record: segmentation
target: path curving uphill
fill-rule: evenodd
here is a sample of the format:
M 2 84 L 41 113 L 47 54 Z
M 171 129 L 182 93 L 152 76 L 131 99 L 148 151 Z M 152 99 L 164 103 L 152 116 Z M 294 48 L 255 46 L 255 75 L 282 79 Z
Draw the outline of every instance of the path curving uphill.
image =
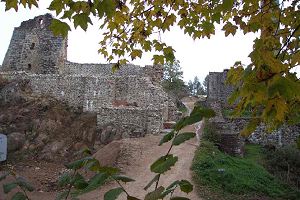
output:
M 167 143 L 161 146 L 157 146 L 162 136 L 149 135 L 142 138 L 130 138 L 112 142 L 101 149 L 96 154 L 97 158 L 111 162 L 116 163 L 126 175 L 136 180 L 135 182 L 129 183 L 124 186 L 130 195 L 143 199 L 144 199 L 146 193 L 151 191 L 153 187 L 146 191 L 143 189 L 155 175 L 154 173 L 150 172 L 150 165 L 158 158 L 166 153 L 171 143 Z M 194 155 L 194 153 L 199 143 L 198 138 L 194 138 L 174 148 L 171 153 L 179 157 L 179 159 L 175 166 L 168 172 L 161 177 L 161 184 L 165 187 L 169 186 L 173 181 L 185 179 L 192 182 L 192 173 L 190 169 Z M 37 168 L 33 166 L 28 168 L 23 168 L 21 175 L 29 179 L 29 181 L 34 182 L 32 176 L 39 177 L 38 180 L 45 181 L 45 176 L 52 173 L 51 168 L 54 172 L 56 168 L 60 170 L 62 169 L 62 165 L 57 164 L 57 166 L 46 167 L 47 165 Z M 79 197 L 82 200 L 103 200 L 104 193 L 113 188 L 118 187 L 118 185 L 112 183 L 105 186 L 98 190 Z M 54 200 L 57 193 L 56 192 L 37 191 L 29 194 L 32 200 Z M 181 196 L 190 198 L 192 200 L 200 200 L 196 193 L 195 187 L 192 192 L 187 195 L 179 191 L 175 192 L 174 196 Z M 196 131 L 198 136 L 200 134 L 202 122 L 186 127 L 181 131 Z M 186 101 L 185 104 L 189 110 L 193 110 L 194 101 Z M 126 196 L 122 194 L 118 200 L 126 200 Z

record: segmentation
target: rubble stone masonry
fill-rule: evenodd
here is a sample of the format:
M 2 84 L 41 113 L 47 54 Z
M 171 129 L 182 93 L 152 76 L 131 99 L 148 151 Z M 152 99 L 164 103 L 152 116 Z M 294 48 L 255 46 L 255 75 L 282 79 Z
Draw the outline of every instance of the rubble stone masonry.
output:
M 0 75 L 9 79 L 24 79 L 29 80 L 33 92 L 40 95 L 48 95 L 67 102 L 73 106 L 82 108 L 86 112 L 97 112 L 97 124 L 100 129 L 111 124 L 117 125 L 121 127 L 131 127 L 133 132 L 137 132 L 141 135 L 150 133 L 154 134 L 159 133 L 163 123 L 171 118 L 176 120 L 177 112 L 175 104 L 169 100 L 168 96 L 163 90 L 160 84 L 163 74 L 162 67 L 158 65 L 142 67 L 130 64 L 123 66 L 115 73 L 112 72 L 112 64 L 83 64 L 67 61 L 67 38 L 55 37 L 49 29 L 52 17 L 49 13 L 21 23 L 20 27 L 15 28 L 12 38 L 0 71 Z
M 210 72 L 208 76 L 208 88 L 207 105 L 214 109 L 216 113 L 216 117 L 210 120 L 218 124 L 220 132 L 224 141 L 221 145 L 222 148 L 229 152 L 236 152 L 237 147 L 241 146 L 239 140 L 234 139 L 248 122 L 250 118 L 228 118 L 224 117 L 222 109 L 228 109 L 228 105 L 227 100 L 232 93 L 234 89 L 231 85 L 226 85 L 226 78 L 228 70 L 224 70 L 223 72 Z M 296 139 L 300 136 L 300 125 L 292 125 L 294 126 L 285 125 L 274 131 L 270 133 L 266 130 L 265 124 L 260 124 L 252 134 L 247 138 L 250 142 L 265 145 L 285 146 L 294 143 Z

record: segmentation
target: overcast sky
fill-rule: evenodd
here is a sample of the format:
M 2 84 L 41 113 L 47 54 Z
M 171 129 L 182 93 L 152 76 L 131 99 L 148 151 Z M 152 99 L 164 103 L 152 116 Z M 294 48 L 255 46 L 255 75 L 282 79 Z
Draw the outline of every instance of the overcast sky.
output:
M 243 35 L 242 33 L 238 33 L 234 36 L 225 37 L 223 32 L 219 31 L 216 31 L 216 35 L 208 39 L 193 40 L 188 35 L 184 35 L 182 31 L 176 27 L 169 32 L 162 35 L 162 39 L 169 45 L 173 46 L 176 51 L 175 56 L 180 61 L 184 74 L 184 80 L 187 81 L 192 79 L 197 75 L 202 81 L 208 73 L 214 71 L 220 71 L 233 65 L 235 61 L 241 61 L 244 63 L 249 63 L 249 59 L 248 56 L 251 51 L 255 35 L 251 34 Z M 105 59 L 97 53 L 99 46 L 98 44 L 101 38 L 101 30 L 99 30 L 99 24 L 97 21 L 93 21 L 94 25 L 88 28 L 87 32 L 82 31 L 79 27 L 77 30 L 73 30 L 69 33 L 68 56 L 68 60 L 75 62 L 86 63 L 106 63 Z M 13 10 L 5 12 L 5 8 L 4 3 L 0 2 L 0 21 L 1 33 L 0 42 L 1 46 L 0 51 L 0 63 L 2 63 L 10 41 L 13 32 L 13 28 L 20 26 L 21 22 L 49 12 L 46 8 L 48 7 L 50 0 L 45 0 L 40 2 L 40 8 L 38 9 L 26 10 L 20 7 L 18 13 Z M 152 64 L 151 55 L 147 54 L 143 58 L 132 62 L 134 64 L 143 65 L 141 66 Z

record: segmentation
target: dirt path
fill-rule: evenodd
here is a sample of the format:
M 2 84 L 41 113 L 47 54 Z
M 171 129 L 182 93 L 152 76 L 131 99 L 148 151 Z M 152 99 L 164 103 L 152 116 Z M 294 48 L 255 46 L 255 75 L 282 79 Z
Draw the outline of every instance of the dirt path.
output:
M 123 169 L 129 177 L 133 177 L 136 181 L 125 186 L 128 193 L 142 199 L 147 192 L 143 189 L 148 183 L 156 174 L 150 172 L 149 167 L 156 159 L 165 154 L 170 146 L 170 143 L 165 144 L 162 146 L 157 146 L 162 136 L 148 136 L 146 137 L 137 139 L 141 146 L 139 146 L 142 150 L 137 154 L 141 154 L 138 159 L 129 160 L 130 164 Z M 178 156 L 179 160 L 173 168 L 167 173 L 161 177 L 161 185 L 166 187 L 176 180 L 180 180 L 184 179 L 188 180 L 192 182 L 192 176 L 190 168 L 195 151 L 199 143 L 197 137 L 192 139 L 179 146 L 174 148 L 171 153 Z M 117 187 L 117 185 L 110 185 L 105 187 L 100 192 L 91 193 L 84 196 L 80 199 L 100 199 L 99 197 L 108 190 L 114 187 Z M 187 197 L 192 200 L 196 200 L 200 199 L 195 190 L 187 195 L 179 191 L 178 191 L 173 195 L 179 195 Z M 182 132 L 191 131 L 199 131 L 202 123 L 201 122 L 195 125 L 187 127 Z M 185 102 L 185 104 L 188 108 L 190 112 L 193 108 L 194 102 Z M 119 199 L 126 199 L 125 195 Z
M 166 153 L 171 143 L 164 144 L 163 146 L 157 146 L 162 136 L 163 135 L 156 136 L 150 135 L 143 138 L 135 138 L 125 139 L 117 142 L 117 144 L 127 149 L 118 159 L 120 165 L 123 172 L 130 177 L 134 178 L 136 181 L 128 184 L 124 186 L 130 195 L 143 199 L 147 192 L 143 189 L 156 174 L 150 172 L 150 165 L 158 158 Z M 171 171 L 162 176 L 160 184 L 166 187 L 176 180 L 186 179 L 192 182 L 192 176 L 190 168 L 195 151 L 199 143 L 197 138 L 194 138 L 175 148 L 170 152 L 180 158 Z M 107 184 L 102 189 L 87 194 L 80 197 L 81 200 L 102 200 L 105 192 L 119 186 L 116 184 Z M 56 192 L 44 192 L 40 191 L 29 194 L 33 200 L 50 200 L 55 199 Z M 198 200 L 200 199 L 196 194 L 195 190 L 187 195 L 178 191 L 175 195 L 185 196 L 193 200 Z M 202 123 L 187 127 L 183 131 L 199 131 Z M 185 103 L 189 108 L 190 111 L 193 107 L 193 102 L 187 102 Z M 40 173 L 48 169 L 42 166 L 35 173 Z M 118 199 L 122 200 L 126 199 L 125 194 Z M 26 177 L 26 171 L 23 171 L 22 175 Z M 0 200 L 5 199 L 0 194 Z M 149 191 L 153 190 L 153 187 L 149 189 Z M 61 164 L 56 166 L 60 168 Z
M 133 196 L 143 199 L 143 198 L 147 192 L 143 189 L 148 183 L 156 174 L 150 172 L 150 166 L 157 158 L 166 153 L 169 147 L 169 143 L 159 147 L 157 145 L 161 137 L 162 136 L 150 136 L 146 137 L 139 141 L 141 145 L 142 151 L 138 152 L 140 155 L 138 159 L 129 159 L 130 164 L 122 170 L 130 177 L 134 178 L 136 181 L 132 183 L 125 185 L 126 190 Z M 161 185 L 166 187 L 176 180 L 180 180 L 184 179 L 188 180 L 192 180 L 192 177 L 190 169 L 191 164 L 197 144 L 197 140 L 195 137 L 193 140 L 189 141 L 182 145 L 173 149 L 171 153 L 178 156 L 179 160 L 173 168 L 167 173 L 161 177 Z M 94 192 L 82 197 L 81 199 L 102 199 L 98 197 L 102 196 L 106 191 L 114 187 L 119 187 L 115 184 L 111 185 L 108 185 L 102 188 L 100 192 Z M 188 197 L 193 200 L 199 199 L 194 191 L 187 195 L 179 192 L 174 194 Z M 123 196 L 119 199 L 125 200 L 127 197 Z M 149 191 L 151 191 L 152 187 Z

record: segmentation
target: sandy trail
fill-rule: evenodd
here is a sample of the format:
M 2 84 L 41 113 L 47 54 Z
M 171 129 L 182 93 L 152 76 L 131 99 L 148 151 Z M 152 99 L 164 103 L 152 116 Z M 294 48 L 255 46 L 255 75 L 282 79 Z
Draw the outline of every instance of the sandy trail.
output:
M 129 167 L 124 170 L 128 176 L 133 178 L 137 181 L 125 185 L 126 189 L 130 195 L 143 199 L 143 198 L 147 192 L 143 189 L 148 183 L 155 175 L 155 174 L 150 171 L 150 165 L 158 158 L 166 153 L 170 145 L 169 143 L 159 147 L 157 145 L 161 137 L 162 136 L 151 136 L 143 138 L 143 144 L 144 142 L 143 149 L 144 148 L 138 160 L 131 162 Z M 197 139 L 195 138 L 187 142 L 186 143 L 174 148 L 171 153 L 179 157 L 179 159 L 175 166 L 168 172 L 164 175 L 161 176 L 160 185 L 166 187 L 176 180 L 180 180 L 185 179 L 190 181 L 192 180 L 192 176 L 190 168 L 192 161 L 197 145 Z M 102 199 L 98 197 L 100 197 L 108 190 L 118 185 L 114 184 L 103 187 L 100 192 L 91 193 L 84 196 L 80 199 Z M 199 199 L 194 191 L 187 195 L 183 193 L 179 192 L 174 193 L 177 195 L 181 195 L 189 198 L 195 200 Z M 127 198 L 123 195 L 120 199 L 124 200 Z M 148 191 L 153 190 L 154 186 L 152 186 Z
M 147 192 L 143 189 L 148 183 L 155 175 L 155 174 L 150 171 L 150 165 L 158 158 L 166 153 L 170 147 L 170 143 L 167 143 L 162 146 L 157 146 L 162 136 L 146 136 L 148 137 L 138 139 L 142 147 L 139 159 L 132 161 L 128 167 L 124 170 L 128 176 L 133 178 L 137 181 L 125 185 L 126 189 L 130 195 L 143 199 L 143 198 Z M 171 153 L 179 157 L 178 161 L 174 167 L 164 175 L 162 176 L 160 181 L 160 185 L 166 187 L 172 183 L 176 180 L 180 180 L 184 179 L 188 180 L 192 182 L 192 173 L 190 169 L 194 155 L 194 153 L 199 143 L 197 137 L 182 144 L 173 148 Z M 115 184 L 114 184 L 103 187 L 100 192 L 91 193 L 84 196 L 80 199 L 101 199 L 100 197 L 108 190 L 114 187 L 119 187 Z M 192 200 L 196 200 L 200 199 L 197 195 L 195 190 L 188 194 L 183 193 L 177 190 L 174 194 L 176 196 L 182 196 L 190 198 Z M 197 136 L 201 128 L 202 122 L 198 122 L 200 123 L 190 126 L 183 129 L 182 132 L 193 131 L 197 132 Z M 184 102 L 190 112 L 193 108 L 195 102 Z M 127 196 L 123 195 L 120 199 L 125 200 Z M 148 189 L 149 191 L 153 190 L 154 186 L 152 188 Z
M 124 140 L 126 145 L 132 146 L 132 155 L 128 156 L 124 162 L 126 163 L 122 169 L 126 175 L 136 180 L 135 182 L 129 183 L 124 186 L 130 195 L 143 199 L 144 199 L 146 193 L 152 191 L 154 187 L 153 185 L 147 192 L 143 189 L 155 175 L 155 174 L 150 171 L 150 165 L 161 156 L 165 155 L 170 146 L 170 142 L 158 147 L 158 145 L 162 135 L 156 136 L 150 135 L 143 138 L 132 138 Z M 179 157 L 179 159 L 175 166 L 168 172 L 161 176 L 160 185 L 166 187 L 176 180 L 186 179 L 192 182 L 192 176 L 190 168 L 195 151 L 199 143 L 196 137 L 172 149 L 171 153 Z M 105 192 L 119 185 L 112 183 L 106 185 L 99 190 L 87 194 L 80 197 L 81 200 L 102 200 Z M 30 194 L 31 199 L 36 200 L 50 200 L 55 199 L 56 192 L 34 192 Z M 175 192 L 174 196 L 182 196 L 190 198 L 192 200 L 197 200 L 201 199 L 197 196 L 195 188 L 192 192 L 187 195 L 179 191 Z M 195 125 L 186 127 L 183 131 L 198 131 L 197 135 L 201 129 L 201 122 Z M 185 105 L 191 110 L 192 110 L 194 102 L 185 102 Z M 118 200 L 126 200 L 126 195 L 121 195 Z M 0 192 L 0 200 L 8 198 L 1 197 L 1 193 Z M 26 177 L 26 171 L 24 171 L 22 175 Z M 40 172 L 44 170 L 43 166 L 39 171 Z M 57 167 L 61 167 L 61 165 L 57 165 Z

